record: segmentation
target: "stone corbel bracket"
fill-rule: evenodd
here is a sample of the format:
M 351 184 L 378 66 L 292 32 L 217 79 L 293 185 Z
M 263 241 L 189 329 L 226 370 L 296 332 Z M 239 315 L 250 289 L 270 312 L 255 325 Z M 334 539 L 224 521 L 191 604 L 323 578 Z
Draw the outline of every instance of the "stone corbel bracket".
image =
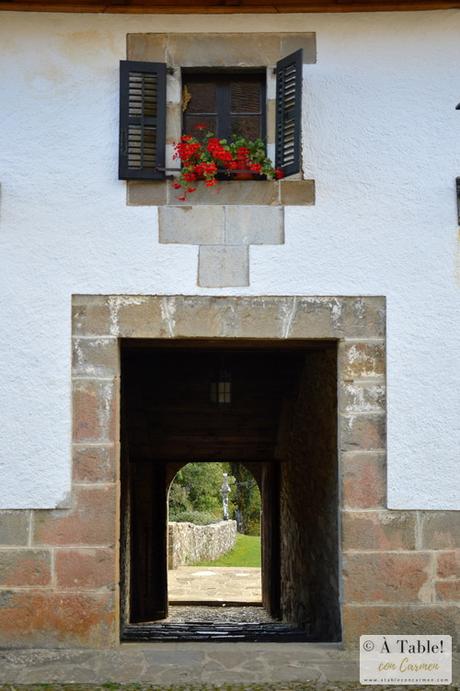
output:
M 286 180 L 281 182 L 259 181 L 224 182 L 212 191 L 204 187 L 193 194 L 193 202 L 179 202 L 176 197 L 177 193 L 166 183 L 129 183 L 127 202 L 131 205 L 158 205 L 159 243 L 199 245 L 198 286 L 211 288 L 242 287 L 250 285 L 249 266 L 249 245 L 274 245 L 284 244 L 284 205 L 304 206 L 314 204 L 315 194 L 314 180 Z M 167 196 L 169 204 L 162 202 L 160 196 Z

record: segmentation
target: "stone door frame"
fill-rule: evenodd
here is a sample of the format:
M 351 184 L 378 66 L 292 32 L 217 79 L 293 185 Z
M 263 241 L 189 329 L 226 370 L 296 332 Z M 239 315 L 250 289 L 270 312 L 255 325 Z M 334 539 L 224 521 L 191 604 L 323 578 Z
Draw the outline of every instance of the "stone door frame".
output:
M 384 500 L 385 409 L 383 403 L 385 348 L 385 299 L 381 297 L 344 297 L 268 296 L 246 297 L 186 296 L 80 296 L 73 297 L 73 326 L 74 364 L 73 377 L 73 456 L 74 492 L 79 492 L 82 479 L 87 486 L 93 480 L 100 486 L 104 469 L 111 458 L 114 498 L 120 495 L 119 431 L 120 383 L 119 339 L 251 339 L 280 341 L 295 340 L 336 340 L 338 345 L 338 440 L 341 526 L 341 549 L 347 549 L 342 523 L 360 519 L 350 514 L 349 503 L 353 504 L 356 488 L 349 477 L 368 468 L 379 481 L 379 502 Z M 114 535 L 114 597 L 118 602 L 120 517 L 117 498 L 106 530 Z M 113 633 L 118 640 L 119 625 L 118 604 L 114 604 Z M 342 609 L 348 607 L 341 574 Z M 90 467 L 90 455 L 95 463 Z

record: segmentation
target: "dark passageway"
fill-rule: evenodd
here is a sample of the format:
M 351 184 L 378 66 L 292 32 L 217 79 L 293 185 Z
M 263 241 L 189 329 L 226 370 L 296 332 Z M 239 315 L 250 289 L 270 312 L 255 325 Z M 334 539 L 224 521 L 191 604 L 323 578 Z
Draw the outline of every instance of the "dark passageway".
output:
M 287 633 L 310 640 L 340 640 L 338 592 L 337 479 L 337 389 L 336 343 L 315 341 L 273 346 L 270 342 L 223 341 L 213 342 L 181 341 L 172 343 L 126 340 L 122 346 L 122 408 L 121 412 L 122 462 L 122 593 L 123 637 L 129 639 L 164 637 L 197 637 L 197 630 L 183 613 L 168 612 L 167 536 L 167 498 L 169 486 L 178 469 L 188 462 L 243 462 L 257 480 L 261 491 L 262 515 L 262 619 L 270 618 L 268 637 L 275 640 Z M 235 634 L 234 612 L 225 617 L 220 611 L 212 626 L 207 627 L 207 638 L 219 637 L 218 628 L 228 626 Z M 246 635 L 254 625 L 253 638 L 264 638 L 262 622 L 246 625 Z

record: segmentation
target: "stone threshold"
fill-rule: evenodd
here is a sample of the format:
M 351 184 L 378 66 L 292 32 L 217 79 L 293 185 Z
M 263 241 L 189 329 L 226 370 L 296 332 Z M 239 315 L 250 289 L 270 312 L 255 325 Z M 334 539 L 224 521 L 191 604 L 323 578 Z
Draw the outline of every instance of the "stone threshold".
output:
M 0 651 L 0 684 L 28 685 L 33 684 L 76 684 L 92 685 L 109 684 L 155 684 L 155 688 L 179 686 L 183 689 L 195 684 L 200 689 L 213 688 L 217 685 L 234 685 L 239 689 L 245 689 L 251 684 L 277 684 L 278 690 L 288 684 L 302 683 L 301 688 L 318 688 L 318 684 L 341 683 L 353 684 L 352 688 L 364 688 L 359 686 L 358 651 L 346 652 L 340 649 L 340 644 L 314 643 L 208 643 L 125 643 L 114 649 L 96 650 L 56 649 L 39 649 Z M 440 690 L 454 688 L 459 679 L 459 654 L 453 654 L 453 686 L 436 688 Z M 382 687 L 374 686 L 375 691 Z
M 163 206 L 228 205 L 309 206 L 315 204 L 315 180 L 293 180 L 287 179 L 279 181 L 270 180 L 222 181 L 215 187 L 209 188 L 200 184 L 196 192 L 192 193 L 185 202 L 177 200 L 181 192 L 172 188 L 171 181 L 128 181 L 127 186 L 127 204 L 135 206 Z

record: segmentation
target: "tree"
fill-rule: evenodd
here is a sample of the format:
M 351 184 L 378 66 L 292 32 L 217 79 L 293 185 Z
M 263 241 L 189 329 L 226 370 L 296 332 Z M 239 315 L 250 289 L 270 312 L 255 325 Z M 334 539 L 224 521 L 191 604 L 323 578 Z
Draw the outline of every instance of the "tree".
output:
M 220 491 L 223 479 L 224 468 L 222 463 L 197 462 L 187 464 L 176 474 L 170 490 L 169 499 L 170 513 L 175 514 L 185 511 L 196 511 L 212 513 L 217 518 L 222 518 L 222 501 Z

